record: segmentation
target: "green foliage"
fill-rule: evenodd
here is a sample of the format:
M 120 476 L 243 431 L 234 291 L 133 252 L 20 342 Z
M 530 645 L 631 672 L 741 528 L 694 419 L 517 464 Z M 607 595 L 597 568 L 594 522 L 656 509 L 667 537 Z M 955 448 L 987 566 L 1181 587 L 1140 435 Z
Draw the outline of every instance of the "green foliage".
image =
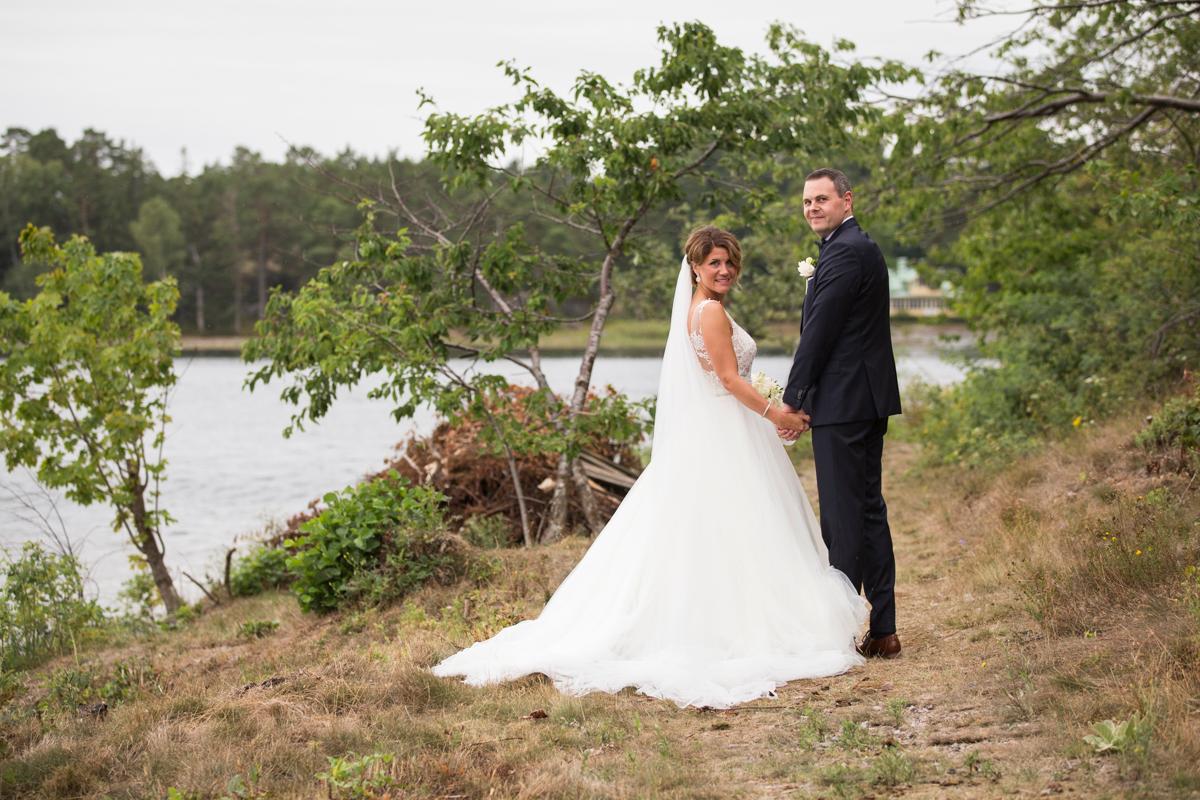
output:
M 813 749 L 824 740 L 829 731 L 829 721 L 821 711 L 810 707 L 805 707 L 802 720 L 797 732 L 796 746 L 803 750 Z
M 1016 456 L 1047 435 L 1059 437 L 1172 384 L 1200 358 L 1200 270 L 1200 179 L 1193 145 L 1200 133 L 1200 114 L 1168 112 L 1154 104 L 1177 89 L 1180 75 L 1196 72 L 1200 20 L 1155 4 L 1059 2 L 1033 6 L 1028 21 L 997 46 L 1001 67 L 986 77 L 953 67 L 913 104 L 901 104 L 879 133 L 891 147 L 872 172 L 872 180 L 889 188 L 882 209 L 909 242 L 924 249 L 923 274 L 929 283 L 951 282 L 955 309 L 974 328 L 983 358 L 966 382 L 931 399 L 921 437 L 931 461 L 982 464 Z M 973 3 L 962 2 L 962 17 L 968 20 L 983 12 Z
M 878 744 L 878 739 L 869 732 L 866 721 L 861 723 L 848 719 L 843 722 L 838 739 L 840 746 L 847 750 L 854 751 L 868 749 Z
M 463 524 L 460 534 L 471 544 L 484 549 L 492 549 L 510 546 L 513 542 L 513 532 L 508 520 L 498 514 L 489 516 L 472 516 Z
M 990 759 L 985 758 L 980 755 L 979 751 L 973 750 L 968 753 L 964 759 L 964 768 L 969 775 L 979 775 L 993 781 L 1000 779 L 1000 771 Z
M 1153 734 L 1154 722 L 1152 716 L 1135 713 L 1127 719 L 1119 722 L 1109 719 L 1093 725 L 1093 734 L 1085 735 L 1082 739 L 1098 754 L 1111 754 L 1116 753 L 1125 754 L 1135 757 L 1144 757 L 1148 752 Z
M 917 775 L 917 765 L 911 757 L 898 747 L 885 747 L 880 755 L 875 758 L 871 766 L 872 782 L 878 785 L 893 787 L 912 783 Z
M 16 245 L 19 233 L 29 222 L 64 233 L 87 235 L 101 250 L 128 251 L 136 248 L 129 227 L 141 204 L 163 188 L 163 182 L 139 149 L 112 139 L 100 131 L 86 128 L 73 143 L 64 142 L 53 129 L 35 132 L 11 126 L 0 135 L 0 194 L 6 201 L 0 204 L 0 287 L 26 298 L 36 291 L 33 279 L 39 264 L 21 261 Z
M 0 564 L 4 578 L 0 586 L 0 673 L 17 668 L 29 666 L 54 655 L 75 650 L 87 636 L 100 630 L 105 622 L 103 611 L 95 601 L 84 598 L 82 577 L 78 562 L 71 556 L 49 553 L 37 543 L 26 542 L 17 558 L 4 557 Z
M 398 597 L 432 578 L 445 579 L 462 573 L 463 562 L 446 537 L 440 505 L 445 498 L 428 487 L 411 486 L 393 472 L 384 477 L 324 496 L 327 509 L 301 527 L 302 536 L 284 544 L 295 551 L 286 564 L 297 575 L 293 587 L 303 611 L 327 612 L 356 599 L 376 602 Z
M 80 707 L 102 702 L 111 707 L 131 699 L 143 691 L 162 691 L 157 672 L 150 663 L 139 659 L 129 659 L 116 662 L 106 667 L 99 664 L 89 663 L 57 669 L 48 676 L 45 682 L 46 695 L 38 702 L 39 709 L 46 713 L 61 715 L 75 713 Z
M 395 200 L 363 201 L 366 218 L 355 234 L 355 256 L 326 268 L 294 295 L 275 293 L 243 356 L 258 363 L 248 382 L 250 388 L 288 376 L 282 399 L 300 407 L 288 429 L 322 417 L 340 392 L 371 373 L 384 376 L 371 395 L 389 401 L 398 420 L 425 404 L 449 420 L 465 414 L 486 423 L 481 443 L 505 455 L 511 468 L 517 454 L 551 454 L 566 468 L 595 430 L 618 430 L 639 418 L 617 394 L 588 401 L 592 370 L 603 327 L 616 302 L 618 265 L 633 265 L 636 281 L 669 288 L 677 261 L 678 241 L 642 243 L 648 221 L 693 198 L 708 209 L 728 204 L 749 220 L 774 197 L 775 181 L 758 179 L 784 159 L 795 168 L 816 150 L 856 140 L 850 131 L 879 112 L 867 95 L 879 84 L 904 82 L 913 73 L 894 63 L 842 66 L 829 53 L 781 25 L 769 29 L 765 56 L 720 44 L 713 30 L 698 22 L 659 28 L 660 63 L 637 71 L 627 86 L 584 71 L 569 94 L 559 95 L 514 63 L 503 65 L 515 88 L 515 98 L 472 117 L 435 111 L 427 118 L 424 136 L 450 196 L 471 209 L 458 217 L 426 219 L 412 209 L 428 205 L 395 184 Z M 565 320 L 559 310 L 571 304 L 591 326 L 573 390 L 567 398 L 554 397 L 540 365 L 539 342 Z M 522 366 L 537 389 L 513 407 L 500 403 L 509 381 L 477 367 L 503 359 Z M 520 169 L 507 161 L 509 154 L 535 139 L 541 152 L 533 163 Z M 558 536 L 570 483 L 559 481 L 550 528 Z M 515 209 L 514 220 L 492 216 L 499 201 Z M 378 220 L 395 216 L 405 228 L 380 230 Z M 522 506 L 523 538 L 530 544 L 532 532 Z M 532 216 L 544 221 L 541 229 L 524 222 Z M 472 369 L 454 360 L 466 356 Z
M 240 638 L 251 639 L 260 639 L 270 635 L 276 631 L 279 627 L 280 622 L 272 620 L 253 620 L 239 624 L 237 633 Z
M 886 710 L 894 725 L 899 728 L 903 723 L 905 711 L 914 704 L 903 698 L 893 698 L 888 700 L 885 706 Z
M 159 485 L 166 469 L 162 454 L 167 395 L 176 380 L 173 358 L 178 348 L 179 328 L 170 320 L 179 293 L 171 280 L 143 284 L 138 257 L 124 253 L 98 254 L 86 239 L 76 237 L 59 246 L 49 230 L 27 227 L 21 236 L 24 257 L 49 269 L 38 278 L 39 294 L 21 303 L 0 292 L 0 449 L 10 470 L 22 466 L 34 469 L 41 484 L 63 490 L 70 499 L 81 504 L 106 503 L 114 509 L 113 530 L 123 530 L 151 565 L 169 612 L 180 603 L 162 560 L 161 529 L 171 518 L 159 504 Z
M 1200 632 L 1200 568 L 1193 564 L 1185 566 L 1183 586 L 1184 600 L 1189 610 L 1198 632 Z
M 1153 417 L 1149 424 L 1135 437 L 1135 443 L 1146 450 L 1171 452 L 1176 455 L 1179 469 L 1195 473 L 1200 471 L 1200 386 L 1191 395 L 1173 398 L 1165 403 Z
M 289 554 L 287 550 L 281 547 L 274 547 L 264 543 L 260 543 L 253 546 L 245 556 L 235 559 L 230 571 L 230 590 L 233 595 L 241 597 L 259 594 L 270 589 L 279 588 L 289 585 L 294 577 L 287 565 Z
M 1161 587 L 1176 588 L 1187 566 L 1200 562 L 1200 531 L 1189 508 L 1163 487 L 1139 496 L 1117 495 L 1104 516 L 1080 519 L 1069 534 L 1078 545 L 1077 559 L 1026 566 L 1018 584 L 1034 617 L 1043 625 L 1056 632 L 1085 633 L 1098 613 L 1120 603 L 1138 603 Z M 1041 522 L 1013 515 L 1008 521 L 1014 530 L 1036 537 Z M 1103 587 L 1103 592 L 1083 593 L 1071 588 L 1081 585 Z
M 176 273 L 184 258 L 185 241 L 181 227 L 181 219 L 168 201 L 160 197 L 155 197 L 142 204 L 137 219 L 131 223 L 130 228 L 147 269 L 163 278 Z
M 131 555 L 129 559 L 131 570 L 131 576 L 124 581 L 117 597 L 122 604 L 126 621 L 132 623 L 148 623 L 154 621 L 156 608 L 161 605 L 161 598 L 158 594 L 154 581 L 144 558 L 139 555 Z
M 245 777 L 239 774 L 235 775 L 227 781 L 224 794 L 220 796 L 219 800 L 266 800 L 271 796 L 268 792 L 260 787 L 261 770 L 255 765 L 247 773 Z
M 393 773 L 394 758 L 391 754 L 376 753 L 358 757 L 351 755 L 343 757 L 329 757 L 327 770 L 317 774 L 317 778 L 326 784 L 329 797 L 338 800 L 367 800 L 378 796 L 395 785 Z

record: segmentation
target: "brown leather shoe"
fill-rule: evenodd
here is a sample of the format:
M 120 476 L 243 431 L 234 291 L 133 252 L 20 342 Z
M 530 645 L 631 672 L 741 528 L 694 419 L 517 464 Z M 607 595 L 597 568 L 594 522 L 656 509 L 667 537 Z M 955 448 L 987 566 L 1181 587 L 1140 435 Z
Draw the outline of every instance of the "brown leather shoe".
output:
M 872 657 L 890 659 L 898 657 L 901 652 L 901 642 L 895 633 L 876 638 L 869 634 L 864 637 L 861 644 L 857 648 L 860 655 L 868 658 Z

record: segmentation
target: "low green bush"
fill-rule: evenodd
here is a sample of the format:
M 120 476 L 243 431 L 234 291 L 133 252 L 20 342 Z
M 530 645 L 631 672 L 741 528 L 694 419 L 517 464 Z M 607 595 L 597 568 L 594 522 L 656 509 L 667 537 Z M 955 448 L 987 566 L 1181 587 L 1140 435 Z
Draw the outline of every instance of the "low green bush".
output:
M 238 627 L 237 633 L 240 638 L 249 639 L 259 639 L 270 635 L 276 631 L 279 627 L 280 623 L 274 620 L 254 620 L 241 623 Z
M 355 600 L 374 603 L 395 599 L 431 579 L 447 582 L 463 575 L 468 563 L 462 546 L 446 532 L 442 510 L 443 496 L 431 488 L 410 485 L 393 471 L 380 478 L 325 496 L 326 510 L 300 527 L 302 536 L 283 543 L 295 552 L 287 561 L 287 566 L 295 575 L 293 590 L 303 611 L 329 612 Z
M 286 564 L 290 554 L 286 549 L 260 543 L 253 546 L 244 557 L 235 559 L 230 572 L 230 591 L 232 595 L 241 597 L 256 595 L 268 590 L 288 586 L 295 577 Z
M 1159 452 L 1175 459 L 1179 470 L 1193 473 L 1200 472 L 1200 386 L 1193 394 L 1177 397 L 1167 401 L 1134 440 L 1137 445 L 1148 451 Z
M 108 666 L 95 663 L 86 663 L 54 670 L 45 680 L 45 694 L 38 703 L 39 710 L 44 714 L 71 714 L 100 701 L 110 707 L 129 700 L 142 691 L 162 692 L 157 671 L 151 664 L 143 659 L 129 659 L 116 662 Z
M 485 549 L 492 549 L 510 546 L 518 543 L 520 536 L 502 515 L 493 515 L 489 516 L 473 516 L 467 519 L 460 532 L 466 540 L 477 547 Z
M 0 575 L 4 576 L 0 590 L 0 671 L 31 666 L 49 657 L 76 649 L 83 639 L 98 632 L 106 624 L 103 610 L 95 601 L 84 598 L 82 573 L 78 561 L 70 556 L 51 553 L 35 542 L 26 542 L 17 558 L 0 555 Z

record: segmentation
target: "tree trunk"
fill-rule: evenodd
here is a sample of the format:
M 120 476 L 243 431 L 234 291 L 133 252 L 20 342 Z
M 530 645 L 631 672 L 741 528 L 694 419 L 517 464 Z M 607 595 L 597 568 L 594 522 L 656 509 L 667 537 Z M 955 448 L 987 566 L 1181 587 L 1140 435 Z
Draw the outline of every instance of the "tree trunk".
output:
M 240 241 L 240 229 L 237 216 L 237 193 L 234 189 L 226 193 L 225 211 L 228 216 L 233 246 L 233 251 L 231 261 L 231 273 L 233 301 L 233 329 L 235 334 L 240 334 L 242 330 L 242 317 L 243 289 L 241 276 L 242 260 L 242 253 Z
M 198 250 L 194 244 L 189 244 L 188 249 L 192 261 L 195 278 L 195 321 L 197 332 L 202 334 L 205 329 L 204 291 L 202 277 L 202 269 Z
M 176 591 L 170 574 L 165 565 L 164 554 L 155 531 L 150 526 L 146 511 L 145 500 L 145 485 L 140 479 L 136 465 L 129 465 L 127 479 L 132 498 L 131 510 L 136 537 L 135 545 L 141 554 L 145 557 L 155 583 L 168 614 L 174 614 L 182 605 L 182 601 Z
M 587 525 L 592 535 L 596 535 L 603 529 L 604 525 L 598 505 L 580 461 L 576 459 L 571 462 L 571 471 L 573 480 L 580 499 Z
M 268 235 L 270 216 L 269 209 L 265 206 L 260 206 L 258 213 L 258 253 L 256 278 L 257 298 L 257 319 L 261 320 L 265 315 L 265 309 L 267 302 Z
M 582 412 L 585 405 L 603 328 L 615 301 L 615 293 L 611 279 L 616 258 L 620 252 L 625 238 L 636 220 L 628 222 L 606 255 L 600 272 L 600 296 L 592 318 L 587 345 L 583 354 L 568 409 L 569 425 Z M 586 480 L 581 481 L 575 480 L 576 487 L 580 494 L 580 502 L 588 518 L 588 525 L 595 533 L 596 529 L 589 508 L 595 513 L 595 501 Z M 559 483 L 572 478 L 573 469 L 563 458 L 559 465 Z M 561 513 L 565 523 L 566 501 L 564 496 L 562 509 L 554 507 L 551 514 Z
M 521 520 L 523 541 L 526 547 L 531 547 L 534 542 L 529 520 L 528 509 L 516 459 L 493 416 L 485 407 L 484 412 L 487 417 L 504 449 L 506 460 L 517 501 Z
M 550 510 L 548 514 L 549 520 L 540 537 L 540 542 L 546 544 L 556 541 L 566 533 L 570 494 L 569 490 L 570 466 L 568 457 L 564 454 L 560 456 L 556 469 L 554 492 L 552 497 Z

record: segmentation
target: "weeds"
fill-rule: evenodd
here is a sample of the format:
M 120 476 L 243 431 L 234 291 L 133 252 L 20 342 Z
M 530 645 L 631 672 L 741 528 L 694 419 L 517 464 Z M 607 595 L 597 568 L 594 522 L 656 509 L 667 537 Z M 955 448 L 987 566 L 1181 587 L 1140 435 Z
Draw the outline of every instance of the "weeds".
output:
M 857 751 L 869 749 L 879 744 L 879 739 L 868 732 L 867 722 L 858 723 L 851 720 L 845 720 L 842 725 L 838 740 L 841 747 L 850 751 Z
M 396 783 L 392 774 L 394 758 L 391 754 L 376 753 L 362 756 L 329 757 L 327 770 L 318 774 L 317 778 L 326 784 L 329 797 L 335 800 L 367 800 L 392 787 Z
M 913 704 L 909 701 L 902 698 L 893 698 L 886 703 L 886 710 L 895 727 L 902 727 L 904 720 L 904 715 L 907 708 Z
M 874 784 L 892 787 L 912 783 L 917 775 L 917 766 L 913 759 L 897 747 L 885 747 L 883 751 L 874 761 L 871 768 L 871 777 Z
M 238 638 L 251 639 L 259 639 L 270 635 L 278 629 L 280 624 L 278 621 L 270 620 L 253 620 L 241 623 L 238 627 L 237 632 Z
M 803 712 L 802 722 L 797 731 L 796 746 L 801 749 L 807 750 L 811 749 L 823 741 L 829 730 L 829 723 L 823 713 L 810 707 L 806 707 Z
M 1000 779 L 1000 772 L 992 761 L 981 756 L 978 751 L 969 751 L 964 760 L 964 768 L 969 775 L 977 775 L 994 782 Z
M 0 671 L 33 665 L 51 656 L 76 650 L 84 637 L 98 631 L 105 623 L 103 611 L 95 601 L 84 598 L 82 573 L 78 561 L 70 556 L 52 554 L 35 542 L 25 542 L 19 556 L 11 560 L 5 557 L 0 560 L 0 648 Z
M 485 549 L 493 549 L 511 546 L 517 544 L 520 538 L 519 532 L 515 531 L 507 518 L 499 514 L 488 516 L 473 516 L 467 519 L 459 533 L 469 542 L 477 547 Z
M 1109 719 L 1092 725 L 1094 733 L 1083 737 L 1083 741 L 1098 755 L 1119 754 L 1128 765 L 1140 768 L 1148 761 L 1150 748 L 1154 727 L 1154 721 L 1152 715 L 1135 713 L 1127 719 L 1119 722 Z

